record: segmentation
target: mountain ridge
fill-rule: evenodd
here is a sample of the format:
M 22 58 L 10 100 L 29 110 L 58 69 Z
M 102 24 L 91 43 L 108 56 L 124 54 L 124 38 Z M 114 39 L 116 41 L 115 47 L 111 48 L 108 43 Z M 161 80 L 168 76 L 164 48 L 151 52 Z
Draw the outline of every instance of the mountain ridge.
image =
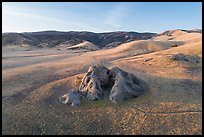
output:
M 70 44 L 66 46 L 72 46 L 81 43 L 81 42 L 88 41 L 92 43 L 100 48 L 103 48 L 107 46 L 107 45 L 116 46 L 123 43 L 135 40 L 146 39 L 153 37 L 157 33 L 145 33 L 120 31 L 113 32 L 97 33 L 85 31 L 70 31 L 66 32 L 60 31 L 53 31 L 47 30 L 49 31 L 28 32 L 18 33 L 2 33 L 2 44 L 3 46 L 14 45 L 20 45 L 24 44 L 27 45 L 41 48 L 44 47 L 55 47 L 60 44 L 68 42 Z M 74 42 L 69 42 L 69 41 L 73 41 Z

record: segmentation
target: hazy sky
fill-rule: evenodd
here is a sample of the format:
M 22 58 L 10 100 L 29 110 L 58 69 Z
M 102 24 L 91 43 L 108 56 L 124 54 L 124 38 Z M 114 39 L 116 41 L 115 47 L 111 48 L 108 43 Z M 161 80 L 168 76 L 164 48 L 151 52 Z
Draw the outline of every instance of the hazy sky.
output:
M 2 2 L 2 32 L 28 32 L 49 30 L 66 31 L 88 31 L 97 32 L 120 31 L 152 32 L 162 32 L 166 30 L 175 29 L 189 29 L 202 28 L 202 2 L 134 2 L 57 2 Z

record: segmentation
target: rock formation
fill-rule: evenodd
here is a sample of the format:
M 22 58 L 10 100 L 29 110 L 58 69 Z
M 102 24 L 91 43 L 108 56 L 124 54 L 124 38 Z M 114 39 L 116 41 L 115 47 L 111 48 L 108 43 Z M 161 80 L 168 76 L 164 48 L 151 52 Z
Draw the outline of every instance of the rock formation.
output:
M 80 104 L 80 96 L 78 92 L 79 91 L 73 90 L 67 93 L 61 97 L 59 99 L 60 102 L 64 104 L 68 104 L 68 103 L 72 105 L 70 106 L 79 106 Z
M 199 63 L 199 57 L 194 55 L 190 55 L 180 54 L 173 54 L 170 58 L 173 60 L 183 61 L 187 61 L 195 63 Z
M 113 67 L 110 72 L 110 76 L 114 79 L 114 84 L 112 88 L 109 96 L 110 100 L 114 102 L 115 103 L 124 101 L 129 99 L 130 98 L 131 98 L 143 95 L 144 91 L 144 87 L 138 79 L 132 74 L 126 72 L 117 67 Z
M 79 91 L 83 96 L 88 98 L 90 100 L 97 100 L 103 96 L 103 94 L 102 87 L 100 86 L 106 85 L 109 81 L 108 74 L 110 70 L 105 67 L 99 66 L 91 66 L 88 71 L 84 76 L 82 79 L 81 85 L 79 87 Z
M 144 91 L 144 87 L 140 80 L 137 77 L 130 73 L 128 73 L 124 71 L 117 67 L 113 67 L 112 69 L 109 69 L 103 66 L 97 65 L 90 67 L 88 71 L 84 76 L 80 85 L 78 89 L 78 91 L 72 91 L 68 93 L 61 97 L 60 98 L 60 102 L 64 103 L 62 104 L 66 104 L 69 102 L 73 105 L 71 106 L 76 106 L 80 104 L 80 96 L 88 99 L 89 100 L 97 100 L 102 98 L 104 94 L 103 93 L 103 87 L 108 85 L 109 84 L 113 85 L 109 95 L 110 100 L 115 103 L 116 103 L 128 100 L 130 98 L 131 98 L 143 95 Z

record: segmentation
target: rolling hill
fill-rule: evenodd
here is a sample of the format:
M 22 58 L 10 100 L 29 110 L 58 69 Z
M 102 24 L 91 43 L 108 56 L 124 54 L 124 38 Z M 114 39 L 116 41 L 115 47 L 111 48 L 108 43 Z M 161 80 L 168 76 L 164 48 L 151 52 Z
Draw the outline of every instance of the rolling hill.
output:
M 35 32 L 15 33 L 3 33 L 2 36 L 2 44 L 3 46 L 14 45 L 22 45 L 22 44 L 41 48 L 46 47 L 53 47 L 65 44 L 68 46 L 72 46 L 80 43 L 84 41 L 88 41 L 92 43 L 100 48 L 109 47 L 116 46 L 122 43 L 141 39 L 148 39 L 155 35 L 155 33 L 147 33 L 127 32 L 114 32 L 104 33 L 82 32 L 71 31 L 69 32 L 49 31 L 44 31 L 40 32 Z

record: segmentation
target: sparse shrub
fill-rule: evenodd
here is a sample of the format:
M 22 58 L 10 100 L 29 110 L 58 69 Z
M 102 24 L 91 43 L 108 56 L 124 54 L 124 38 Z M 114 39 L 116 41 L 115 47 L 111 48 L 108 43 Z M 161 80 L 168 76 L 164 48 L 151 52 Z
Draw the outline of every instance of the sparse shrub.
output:
M 177 44 L 173 44 L 172 47 L 178 47 L 178 45 Z
M 75 82 L 75 86 L 77 89 L 80 85 L 82 81 L 82 78 L 78 77 L 77 76 Z

